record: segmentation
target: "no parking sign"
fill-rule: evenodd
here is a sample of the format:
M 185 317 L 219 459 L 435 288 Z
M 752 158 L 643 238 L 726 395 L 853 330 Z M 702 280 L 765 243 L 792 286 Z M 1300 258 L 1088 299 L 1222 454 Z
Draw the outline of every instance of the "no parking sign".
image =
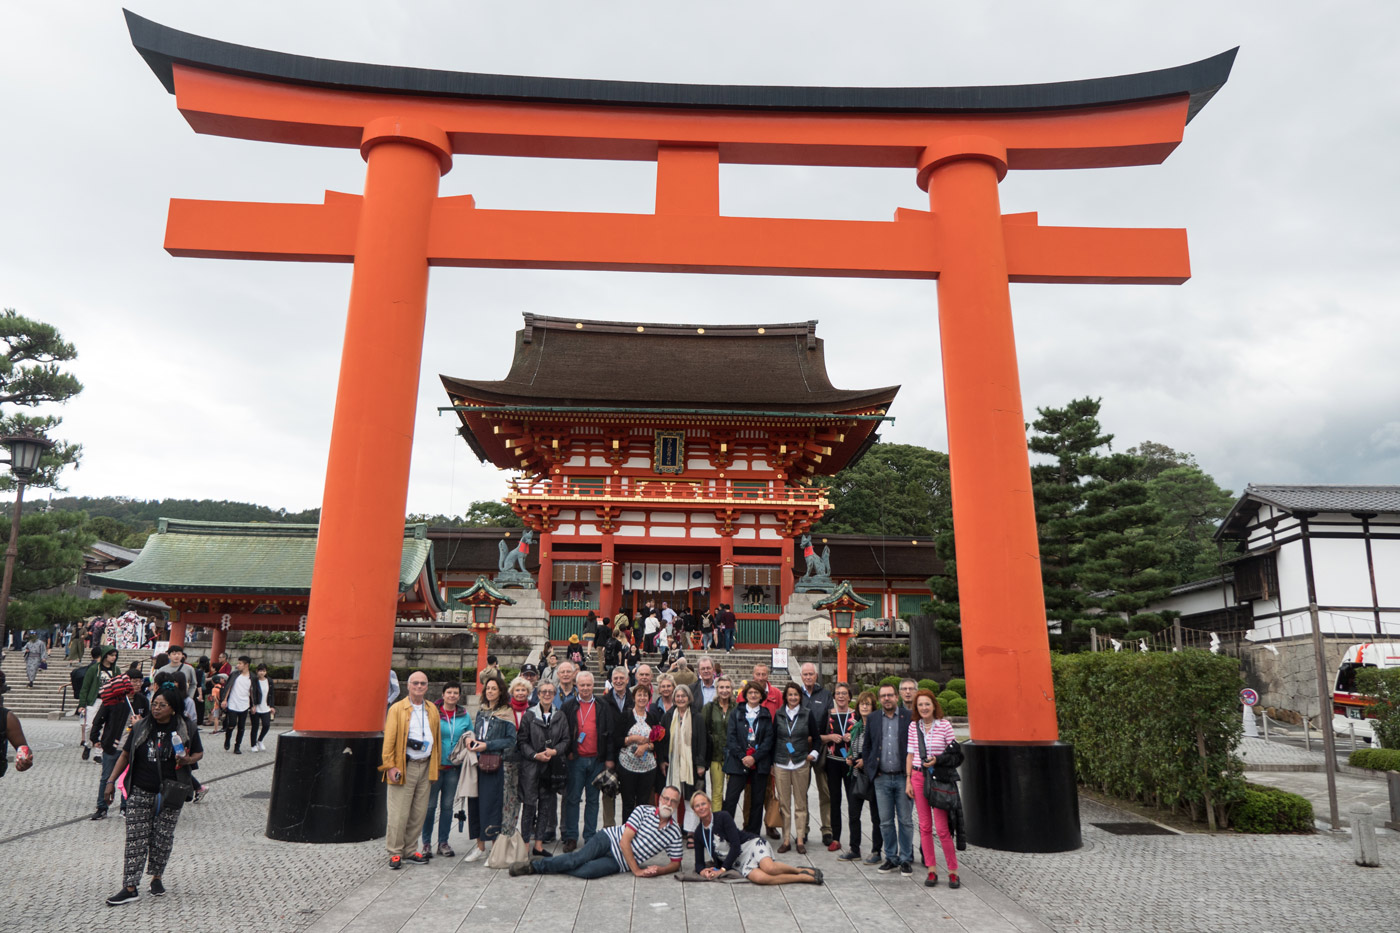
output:
M 1250 688 L 1245 688 L 1240 691 L 1240 698 L 1245 706 L 1252 707 L 1258 703 L 1259 697 L 1256 691 Z

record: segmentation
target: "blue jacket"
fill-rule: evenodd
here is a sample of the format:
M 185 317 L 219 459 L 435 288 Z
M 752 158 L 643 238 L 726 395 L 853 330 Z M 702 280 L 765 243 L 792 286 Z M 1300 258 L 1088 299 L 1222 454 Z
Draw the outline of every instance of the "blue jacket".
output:
M 884 712 L 881 708 L 864 720 L 866 732 L 866 743 L 862 754 L 864 770 L 873 778 L 877 775 L 884 730 Z M 899 745 L 898 753 L 899 773 L 903 774 L 907 745 L 908 728 L 912 720 L 911 713 L 901 705 L 897 709 L 896 714 L 899 724 L 896 734 Z
M 519 761 L 519 754 L 517 748 L 517 731 L 510 708 L 506 706 L 504 715 L 493 715 L 488 711 L 484 713 L 479 711 L 475 733 L 478 740 L 486 743 L 486 751 L 501 754 L 504 761 Z
M 728 727 L 723 769 L 726 774 L 741 775 L 747 772 L 742 760 L 750 744 L 747 738 L 747 725 L 746 705 L 741 703 L 730 713 Z M 775 731 L 772 716 L 765 707 L 760 707 L 755 724 L 755 740 L 751 746 L 756 750 L 754 771 L 758 774 L 768 774 L 771 770 L 774 752 Z
M 440 715 L 440 732 L 438 743 L 440 750 L 439 762 L 441 767 L 456 767 L 450 760 L 450 754 L 460 738 L 465 732 L 471 730 L 472 724 L 471 718 L 464 707 L 459 704 L 453 717 L 450 721 L 442 713 L 442 704 L 439 700 L 437 704 Z

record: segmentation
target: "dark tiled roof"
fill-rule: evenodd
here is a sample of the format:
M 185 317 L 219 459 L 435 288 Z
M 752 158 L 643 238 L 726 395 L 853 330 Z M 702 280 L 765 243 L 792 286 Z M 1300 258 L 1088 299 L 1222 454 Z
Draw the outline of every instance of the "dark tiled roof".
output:
M 1290 511 L 1400 513 L 1400 485 L 1261 485 L 1249 484 L 1243 494 Z
M 433 527 L 428 532 L 433 546 L 435 567 L 440 573 L 451 572 L 455 574 L 469 573 L 494 575 L 498 570 L 499 550 L 497 542 L 506 541 L 511 549 L 517 546 L 521 535 L 526 529 L 494 527 L 461 528 Z M 531 573 L 538 573 L 539 557 L 539 546 L 534 546 L 527 557 L 526 568 Z
M 1249 524 L 1261 504 L 1268 504 L 1289 512 L 1400 513 L 1400 485 L 1263 485 L 1249 484 L 1222 523 L 1215 536 L 1218 540 L 1244 537 Z
M 765 325 L 687 325 L 562 319 L 525 314 L 526 327 L 517 332 L 514 357 L 506 379 L 495 381 L 441 378 L 451 396 L 488 404 L 599 406 L 655 409 L 679 407 L 757 411 L 847 412 L 888 408 L 898 390 L 898 385 L 868 390 L 844 390 L 833 387 L 826 371 L 823 341 L 815 336 L 816 321 Z
M 88 575 L 92 583 L 111 589 L 156 593 L 256 593 L 274 595 L 309 595 L 318 526 L 311 524 L 234 523 L 162 519 L 134 562 L 110 573 Z M 426 525 L 408 525 L 405 532 L 399 579 L 400 592 L 410 591 L 427 565 L 431 575 L 432 544 L 426 537 Z

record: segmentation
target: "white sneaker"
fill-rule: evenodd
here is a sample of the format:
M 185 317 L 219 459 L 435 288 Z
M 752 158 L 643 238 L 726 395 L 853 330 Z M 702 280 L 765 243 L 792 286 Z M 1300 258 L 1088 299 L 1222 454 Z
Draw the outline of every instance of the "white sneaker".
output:
M 465 859 L 466 862 L 472 862 L 480 860 L 486 857 L 487 853 L 485 849 L 473 847 Z
M 260 741 L 259 744 L 259 751 L 267 751 L 265 743 Z
M 256 753 L 260 751 L 258 744 L 254 744 L 250 746 L 249 752 Z

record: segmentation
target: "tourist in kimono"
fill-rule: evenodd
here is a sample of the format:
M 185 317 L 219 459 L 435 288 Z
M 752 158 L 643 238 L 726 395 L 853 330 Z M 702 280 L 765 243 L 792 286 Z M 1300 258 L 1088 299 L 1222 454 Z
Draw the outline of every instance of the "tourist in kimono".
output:
M 47 668 L 48 647 L 44 639 L 38 631 L 31 631 L 29 641 L 24 644 L 24 655 L 26 675 L 29 688 L 34 688 L 35 680 L 41 668 Z

